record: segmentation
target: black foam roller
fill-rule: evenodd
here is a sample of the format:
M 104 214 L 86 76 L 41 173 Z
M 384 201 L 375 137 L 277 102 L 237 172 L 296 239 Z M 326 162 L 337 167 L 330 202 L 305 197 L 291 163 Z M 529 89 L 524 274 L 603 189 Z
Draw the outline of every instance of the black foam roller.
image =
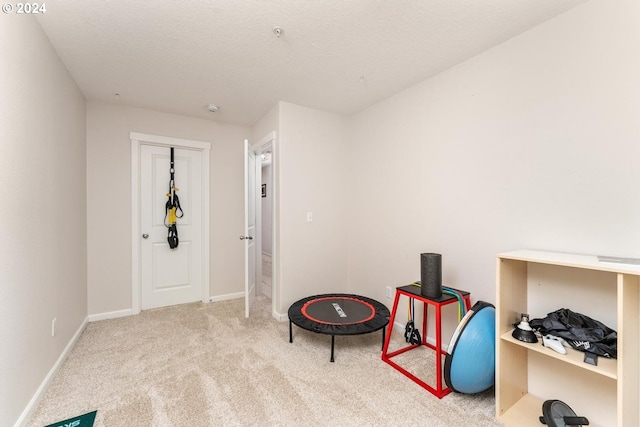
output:
M 421 294 L 426 297 L 436 299 L 442 297 L 442 258 L 441 254 L 433 253 L 421 253 Z

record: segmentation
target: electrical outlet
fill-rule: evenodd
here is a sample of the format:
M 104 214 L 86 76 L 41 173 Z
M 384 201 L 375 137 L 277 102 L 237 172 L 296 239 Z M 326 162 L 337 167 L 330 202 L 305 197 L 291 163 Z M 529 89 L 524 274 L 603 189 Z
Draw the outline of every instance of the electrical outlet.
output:
M 54 337 L 56 332 L 56 322 L 57 318 L 53 318 L 51 324 L 51 336 Z
M 386 297 L 390 299 L 391 297 L 392 299 L 392 288 L 390 287 L 386 287 Z

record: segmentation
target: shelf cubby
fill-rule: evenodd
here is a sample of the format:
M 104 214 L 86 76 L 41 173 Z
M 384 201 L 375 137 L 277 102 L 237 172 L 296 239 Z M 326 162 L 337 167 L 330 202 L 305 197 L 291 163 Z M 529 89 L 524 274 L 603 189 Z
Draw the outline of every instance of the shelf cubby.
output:
M 578 413 L 589 418 L 592 426 L 616 426 L 623 427 L 640 425 L 640 411 L 637 404 L 640 396 L 639 358 L 640 354 L 640 265 L 601 262 L 594 256 L 522 250 L 501 254 L 497 256 L 496 343 L 496 417 L 507 426 L 525 427 L 541 425 L 538 418 L 541 414 L 543 401 L 551 399 L 562 399 Z M 618 359 L 599 358 L 597 367 L 583 362 L 584 353 L 570 348 L 565 356 L 542 346 L 540 342 L 532 344 L 519 341 L 512 337 L 513 325 L 519 320 L 521 313 L 528 313 L 531 318 L 541 317 L 560 308 L 567 308 L 601 321 L 618 332 Z

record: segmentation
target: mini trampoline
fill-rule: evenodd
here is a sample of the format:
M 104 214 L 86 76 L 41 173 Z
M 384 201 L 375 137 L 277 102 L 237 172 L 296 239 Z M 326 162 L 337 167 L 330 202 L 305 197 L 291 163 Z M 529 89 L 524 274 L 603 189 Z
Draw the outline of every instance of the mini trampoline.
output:
M 382 341 L 384 345 L 386 328 L 390 313 L 387 307 L 378 301 L 362 296 L 350 294 L 340 294 L 336 293 L 318 295 L 307 297 L 300 300 L 291 305 L 288 311 L 289 321 L 289 333 L 290 343 L 293 343 L 292 324 L 309 331 L 327 335 L 331 335 L 331 356 L 330 361 L 334 363 L 334 344 L 336 335 L 360 335 L 374 332 L 382 329 Z

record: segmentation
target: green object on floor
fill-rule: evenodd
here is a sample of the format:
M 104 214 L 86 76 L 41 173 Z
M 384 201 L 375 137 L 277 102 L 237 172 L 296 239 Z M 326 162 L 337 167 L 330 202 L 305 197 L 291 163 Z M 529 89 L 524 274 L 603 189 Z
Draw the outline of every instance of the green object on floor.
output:
M 65 420 L 53 423 L 44 427 L 93 427 L 97 411 L 93 411 L 82 415 Z

